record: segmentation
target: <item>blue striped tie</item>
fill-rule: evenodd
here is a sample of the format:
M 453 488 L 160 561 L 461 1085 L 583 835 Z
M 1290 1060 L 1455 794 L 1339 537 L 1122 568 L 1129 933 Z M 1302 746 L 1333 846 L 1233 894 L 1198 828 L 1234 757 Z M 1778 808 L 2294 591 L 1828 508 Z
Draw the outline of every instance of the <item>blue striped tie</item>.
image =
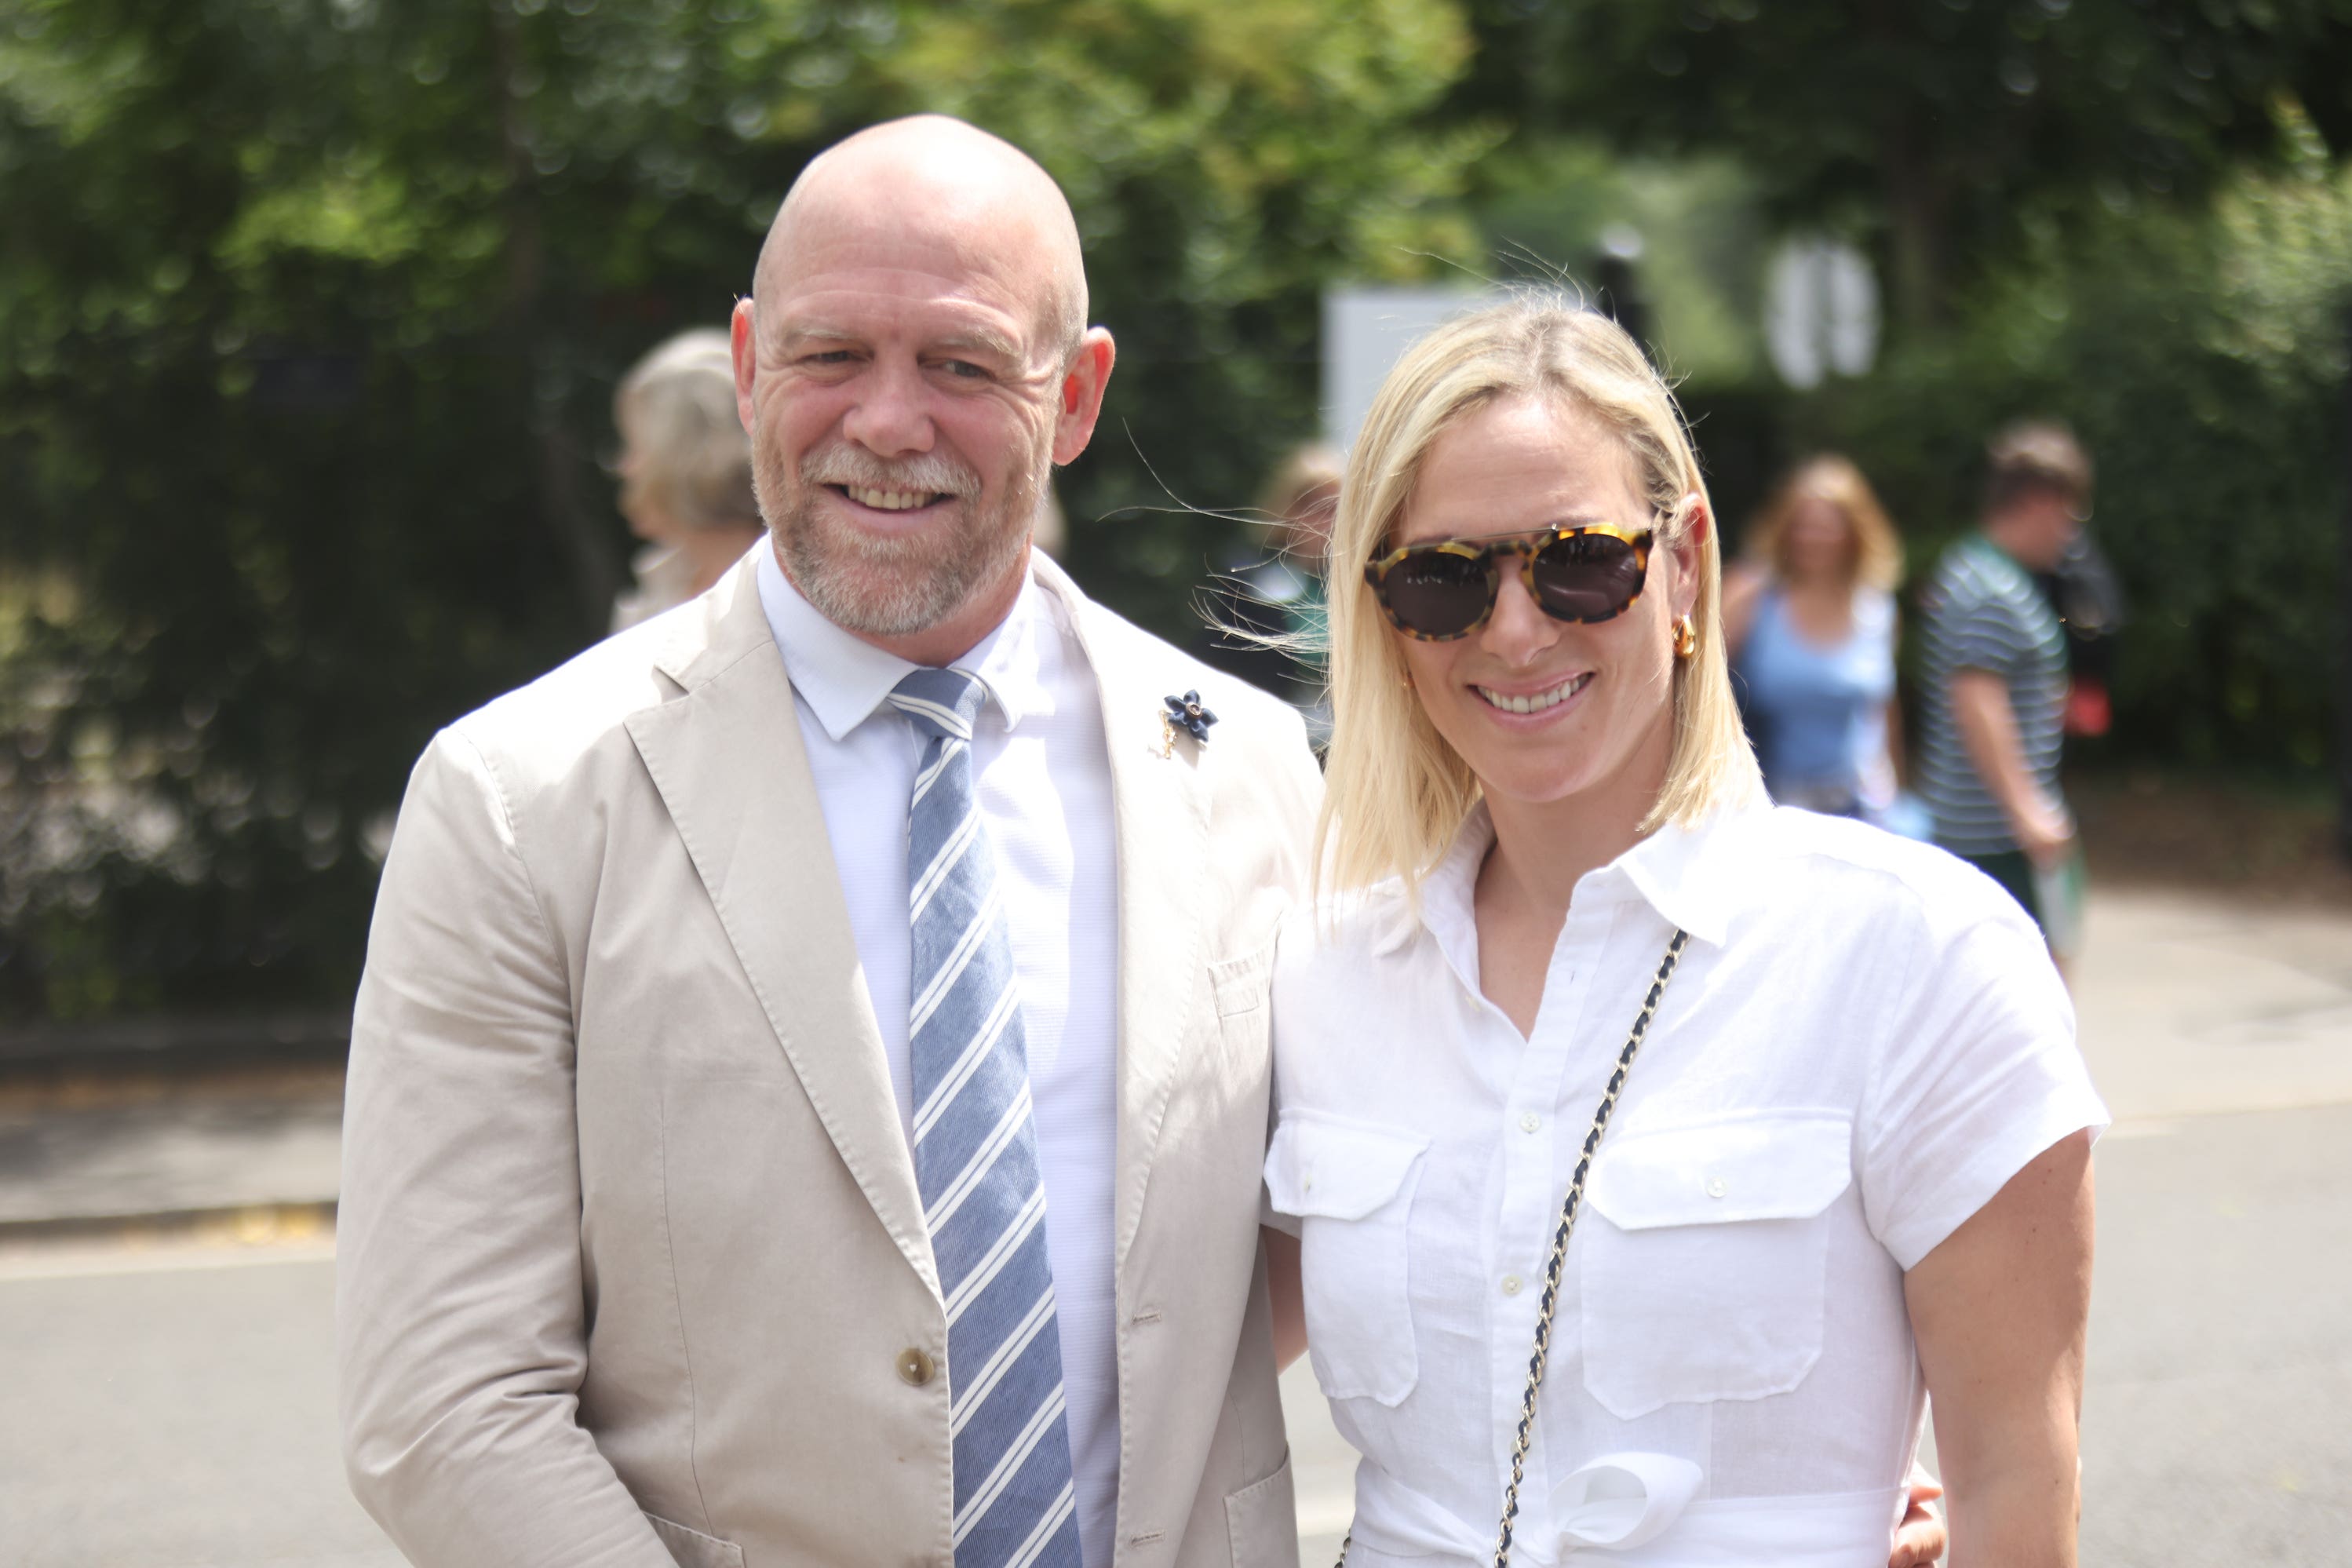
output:
M 948 1316 L 956 1568 L 1079 1568 L 1080 1555 L 1052 1274 L 1044 1224 L 1045 1210 L 1010 935 L 979 808 L 970 747 L 975 721 L 987 697 L 981 680 L 962 670 L 921 668 L 901 679 L 888 700 L 926 739 L 909 811 L 908 858 L 912 946 L 909 1026 L 916 1169 Z

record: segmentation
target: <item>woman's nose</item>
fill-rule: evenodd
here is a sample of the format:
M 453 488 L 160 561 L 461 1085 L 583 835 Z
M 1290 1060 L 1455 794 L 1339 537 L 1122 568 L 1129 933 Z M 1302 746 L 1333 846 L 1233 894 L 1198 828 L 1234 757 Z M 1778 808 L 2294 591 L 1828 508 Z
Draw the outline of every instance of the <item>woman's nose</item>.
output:
M 1530 665 L 1559 640 L 1561 624 L 1545 613 L 1528 592 L 1516 567 L 1506 571 L 1494 611 L 1479 635 L 1484 650 L 1513 666 Z

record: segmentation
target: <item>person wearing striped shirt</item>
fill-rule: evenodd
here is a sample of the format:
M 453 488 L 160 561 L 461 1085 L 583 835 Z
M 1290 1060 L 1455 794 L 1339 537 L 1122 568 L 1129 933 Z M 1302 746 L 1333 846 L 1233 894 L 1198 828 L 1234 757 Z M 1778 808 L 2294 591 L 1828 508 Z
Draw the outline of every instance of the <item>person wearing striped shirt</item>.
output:
M 2049 931 L 2054 911 L 2042 908 L 2035 874 L 2058 870 L 2074 855 L 2074 825 L 2061 793 L 2059 774 L 2068 679 L 2063 623 L 2034 581 L 2060 561 L 2088 513 L 2093 470 L 2082 447 L 2063 426 L 2036 422 L 2010 426 L 1994 438 L 1980 527 L 1946 551 L 1923 595 L 1924 658 L 1918 789 L 1933 817 L 1936 840 L 1999 881 Z

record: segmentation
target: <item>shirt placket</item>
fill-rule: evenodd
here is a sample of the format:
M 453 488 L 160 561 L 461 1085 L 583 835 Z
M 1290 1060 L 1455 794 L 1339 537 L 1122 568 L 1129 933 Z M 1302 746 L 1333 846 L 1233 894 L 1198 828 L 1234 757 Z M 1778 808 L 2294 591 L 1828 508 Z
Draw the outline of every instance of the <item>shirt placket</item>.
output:
M 1497 1218 L 1486 1276 L 1494 1301 L 1489 1339 L 1491 1427 L 1500 1479 L 1507 1479 L 1524 1399 L 1542 1290 L 1566 1180 L 1584 1130 L 1561 1125 L 1564 1085 L 1584 1075 L 1572 1071 L 1588 1036 L 1585 1013 L 1605 922 L 1572 910 L 1555 947 L 1538 1017 L 1500 1104 Z M 1555 1534 L 1545 1477 L 1549 1471 L 1539 1425 L 1527 1462 L 1515 1534 L 1542 1543 L 1547 1555 Z

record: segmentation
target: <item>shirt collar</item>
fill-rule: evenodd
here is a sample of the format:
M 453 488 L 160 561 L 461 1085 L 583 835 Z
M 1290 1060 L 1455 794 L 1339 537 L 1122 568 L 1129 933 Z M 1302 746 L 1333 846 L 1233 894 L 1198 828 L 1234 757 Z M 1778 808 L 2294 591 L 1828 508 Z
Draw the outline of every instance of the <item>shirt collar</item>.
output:
M 1735 805 L 1720 808 L 1694 826 L 1668 824 L 1580 880 L 1571 900 L 1576 910 L 1638 899 L 1696 940 L 1718 946 L 1726 940 L 1738 891 L 1746 885 L 1753 825 L 1767 807 Z M 1476 984 L 1475 888 L 1479 870 L 1495 838 L 1491 818 L 1483 801 L 1470 811 L 1448 849 L 1422 882 L 1417 917 L 1396 883 L 1397 918 L 1383 932 L 1375 951 L 1389 953 L 1406 944 L 1417 927 L 1428 930 L 1443 953 L 1467 984 Z
M 761 549 L 756 573 L 762 606 L 793 684 L 833 741 L 839 742 L 880 708 L 898 683 L 919 667 L 874 646 L 827 619 L 791 584 L 772 547 Z M 953 665 L 979 677 L 1009 731 L 1028 718 L 1052 715 L 1055 707 L 1045 675 L 1045 635 L 1056 629 L 1055 611 L 1032 574 L 1026 575 L 1012 610 L 999 626 Z

